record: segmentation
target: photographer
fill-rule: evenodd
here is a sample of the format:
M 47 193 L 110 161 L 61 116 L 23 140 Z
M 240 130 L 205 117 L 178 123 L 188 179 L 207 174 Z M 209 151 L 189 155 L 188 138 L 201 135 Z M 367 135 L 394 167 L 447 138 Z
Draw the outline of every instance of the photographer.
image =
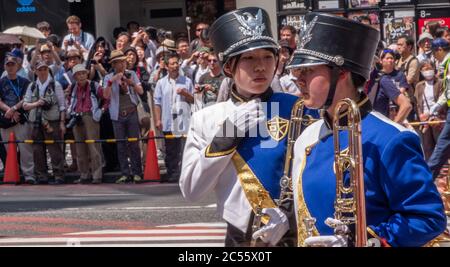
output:
M 104 37 L 99 37 L 96 41 L 89 53 L 88 60 L 85 68 L 89 71 L 89 80 L 94 81 L 99 83 L 103 81 L 103 79 L 110 70 L 111 66 L 108 62 L 109 57 L 111 52 L 111 46 L 108 42 Z
M 202 32 L 206 29 L 209 28 L 209 25 L 205 23 L 201 22 L 197 24 L 195 34 L 196 38 L 191 42 L 190 47 L 190 51 L 192 52 L 194 52 L 199 48 L 204 46 L 203 42 L 202 44 L 201 36 Z
M 66 130 L 65 125 L 65 102 L 63 89 L 59 83 L 53 80 L 49 73 L 49 66 L 43 61 L 39 61 L 35 69 L 37 77 L 36 81 L 29 85 L 24 99 L 23 110 L 30 111 L 29 116 L 29 121 L 34 124 L 32 135 L 33 140 L 59 140 L 63 139 Z M 46 148 L 48 148 L 51 158 L 52 167 L 55 178 L 55 184 L 64 184 L 64 156 L 61 144 L 52 144 L 47 146 L 44 144 L 33 144 L 35 171 L 36 176 L 40 183 L 44 183 L 48 182 Z M 45 130 L 41 121 L 46 120 L 50 126 Z M 50 127 L 52 131 L 48 131 Z
M 88 80 L 88 71 L 80 64 L 73 67 L 73 73 L 76 83 L 73 87 L 72 91 L 70 104 L 67 112 L 72 116 L 66 128 L 73 128 L 74 137 L 76 141 L 93 140 L 98 140 L 100 136 L 100 128 L 99 123 L 102 115 L 105 111 L 105 101 L 102 101 L 103 97 L 103 90 L 98 83 Z M 92 176 L 92 184 L 100 184 L 102 181 L 102 150 L 100 144 L 94 144 L 76 143 L 78 169 L 80 173 L 80 179 L 74 182 L 84 184 L 89 182 L 89 180 Z
M 16 138 L 19 140 L 27 140 L 31 138 L 31 126 L 27 121 L 27 114 L 22 108 L 24 95 L 30 82 L 28 80 L 17 75 L 17 71 L 19 70 L 19 59 L 10 54 L 5 58 L 5 68 L 8 75 L 0 80 L 0 107 L 1 127 L 0 131 L 2 140 L 8 140 L 10 133 L 14 133 Z M 19 144 L 20 158 L 20 165 L 22 173 L 25 177 L 25 182 L 28 184 L 36 184 L 34 173 L 33 151 L 31 146 L 27 144 Z M 7 144 L 4 145 L 7 149 Z
M 113 124 L 114 132 L 116 139 L 135 138 L 139 138 L 139 124 L 137 110 L 137 106 L 139 102 L 139 95 L 143 95 L 143 89 L 139 80 L 135 72 L 126 70 L 127 64 L 127 58 L 122 51 L 116 50 L 111 53 L 110 64 L 112 64 L 114 72 L 107 75 L 104 81 L 106 88 L 104 92 L 104 97 L 111 100 L 109 111 Z M 141 155 L 139 147 L 139 143 L 135 142 L 129 143 L 120 142 L 117 144 L 119 160 L 122 175 L 115 183 L 124 183 L 128 181 L 131 174 L 135 183 L 142 180 L 142 174 Z M 131 167 L 131 173 L 128 161 L 130 157 Z
M 199 80 L 199 83 L 195 87 L 196 95 L 200 97 L 195 98 L 195 107 L 199 106 L 200 109 L 216 103 L 220 87 L 225 76 L 222 74 L 222 70 L 218 60 L 214 54 L 210 54 L 208 57 L 208 64 L 210 71 L 202 76 Z
M 66 22 L 69 34 L 64 37 L 62 49 L 68 51 L 72 47 L 80 50 L 84 57 L 87 58 L 88 53 L 95 41 L 94 37 L 90 34 L 82 31 L 81 28 L 82 24 L 80 18 L 76 16 L 71 16 L 67 18 Z

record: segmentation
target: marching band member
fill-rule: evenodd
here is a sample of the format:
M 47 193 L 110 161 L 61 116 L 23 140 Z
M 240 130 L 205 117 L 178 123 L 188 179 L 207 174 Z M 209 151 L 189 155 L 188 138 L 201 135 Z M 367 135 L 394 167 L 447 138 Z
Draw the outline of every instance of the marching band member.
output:
M 254 217 L 253 211 L 263 208 L 276 208 L 275 200 L 280 194 L 280 185 L 286 148 L 286 139 L 292 107 L 297 100 L 294 96 L 273 92 L 270 86 L 275 73 L 279 48 L 271 33 L 269 16 L 264 9 L 250 7 L 233 11 L 222 16 L 210 27 L 210 38 L 226 75 L 234 80 L 230 100 L 206 108 L 193 114 L 184 153 L 180 185 L 183 196 L 189 201 L 197 201 L 214 192 L 217 198 L 218 211 L 228 225 L 225 246 L 248 246 L 251 240 Z M 278 214 L 281 220 L 287 220 L 286 216 L 278 210 L 273 209 L 275 218 Z M 278 234 L 283 236 L 288 229 L 281 229 Z M 266 222 L 264 217 L 261 222 Z
M 391 121 L 379 113 L 373 111 L 371 104 L 362 89 L 369 74 L 371 65 L 379 38 L 379 32 L 370 27 L 347 19 L 325 14 L 311 13 L 306 15 L 307 24 L 302 34 L 299 45 L 288 68 L 301 68 L 302 72 L 301 78 L 309 90 L 309 98 L 305 100 L 305 105 L 310 108 L 323 108 L 327 111 L 323 118 L 306 129 L 298 139 L 294 147 L 293 184 L 299 246 L 347 246 L 351 244 L 352 235 L 342 235 L 343 231 L 351 231 L 350 227 L 343 226 L 342 222 L 334 219 L 334 203 L 336 196 L 336 177 L 334 167 L 334 152 L 332 125 L 334 109 L 337 103 L 348 97 L 357 103 L 361 114 L 362 142 L 367 230 L 369 241 L 386 246 L 423 246 L 443 232 L 447 224 L 442 202 L 425 161 L 418 136 L 413 132 Z M 348 132 L 340 132 L 340 136 L 342 152 L 348 145 Z M 271 235 L 271 230 L 264 227 L 257 234 L 266 236 Z M 309 227 L 304 223 L 307 218 L 316 218 L 316 223 Z M 348 181 L 350 175 L 344 172 L 344 181 Z M 329 227 L 330 223 L 338 227 L 334 229 Z

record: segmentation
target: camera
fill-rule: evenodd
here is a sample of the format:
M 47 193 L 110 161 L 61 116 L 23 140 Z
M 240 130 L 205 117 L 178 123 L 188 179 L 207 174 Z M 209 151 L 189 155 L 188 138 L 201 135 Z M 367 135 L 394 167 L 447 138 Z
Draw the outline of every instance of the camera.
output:
M 91 59 L 88 63 L 90 65 L 97 65 L 98 63 L 98 61 L 96 60 Z
M 172 31 L 167 31 L 163 29 L 159 29 L 157 33 L 158 38 L 162 40 L 167 39 L 172 39 L 172 35 L 173 35 Z
M 81 114 L 77 113 L 76 113 L 72 115 L 71 118 L 66 126 L 67 129 L 71 129 L 75 126 L 79 124 L 82 120 L 82 118 Z
M 126 79 L 131 79 L 132 76 L 130 72 L 126 72 L 125 71 L 124 76 Z
M 52 101 L 51 98 L 44 98 L 46 97 L 40 99 L 42 100 L 46 103 L 42 106 L 42 110 L 43 110 L 47 111 L 51 109 L 52 105 Z
M 68 46 L 73 46 L 75 42 L 74 41 L 71 37 L 68 41 Z
M 39 38 L 38 43 L 44 45 L 42 44 L 47 44 L 47 39 L 43 38 Z

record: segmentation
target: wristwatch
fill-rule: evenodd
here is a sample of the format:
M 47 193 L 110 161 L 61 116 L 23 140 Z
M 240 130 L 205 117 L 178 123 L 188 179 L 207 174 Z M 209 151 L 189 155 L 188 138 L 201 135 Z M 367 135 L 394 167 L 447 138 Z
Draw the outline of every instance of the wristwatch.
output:
M 17 111 L 16 105 L 15 107 L 14 105 L 11 109 L 14 111 Z

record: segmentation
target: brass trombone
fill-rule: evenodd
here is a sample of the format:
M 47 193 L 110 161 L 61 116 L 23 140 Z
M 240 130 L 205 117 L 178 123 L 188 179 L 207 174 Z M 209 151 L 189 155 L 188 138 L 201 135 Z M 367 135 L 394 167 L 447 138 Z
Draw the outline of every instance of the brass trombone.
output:
M 355 247 L 363 247 L 367 246 L 367 233 L 366 214 L 363 165 L 361 131 L 361 117 L 359 109 L 356 103 L 350 99 L 344 99 L 338 103 L 334 111 L 333 124 L 333 131 L 335 156 L 334 167 L 336 174 L 336 198 L 334 206 L 335 210 L 334 217 L 346 225 L 355 224 Z M 340 131 L 348 131 L 348 149 L 342 151 L 340 146 L 341 142 L 339 135 Z M 344 185 L 344 172 L 348 170 L 350 174 L 350 186 Z M 341 110 L 345 110 L 343 116 Z M 346 125 L 341 125 L 342 121 Z
M 316 121 L 312 117 L 308 115 L 304 115 L 304 101 L 300 99 L 294 105 L 292 109 L 288 132 L 287 146 L 283 176 L 280 180 L 280 185 L 281 189 L 280 198 L 276 202 L 277 206 L 282 206 L 280 205 L 286 201 L 293 200 L 292 179 L 291 175 L 293 152 L 294 147 L 296 140 L 301 134 L 303 129 L 311 124 Z M 262 208 L 260 202 L 256 209 L 255 215 L 252 226 L 252 233 L 254 233 L 260 229 L 262 224 L 261 221 L 263 214 L 261 214 Z M 250 245 L 252 247 L 257 246 L 257 240 L 252 238 Z
M 280 181 L 281 190 L 280 197 L 277 202 L 278 207 L 285 201 L 293 199 L 292 180 L 292 174 L 291 176 L 292 167 L 293 151 L 296 140 L 301 134 L 304 128 L 312 124 L 315 120 L 310 116 L 304 114 L 304 101 L 300 99 L 294 105 L 291 114 L 291 118 L 289 126 L 287 143 L 287 147 L 283 175 Z

